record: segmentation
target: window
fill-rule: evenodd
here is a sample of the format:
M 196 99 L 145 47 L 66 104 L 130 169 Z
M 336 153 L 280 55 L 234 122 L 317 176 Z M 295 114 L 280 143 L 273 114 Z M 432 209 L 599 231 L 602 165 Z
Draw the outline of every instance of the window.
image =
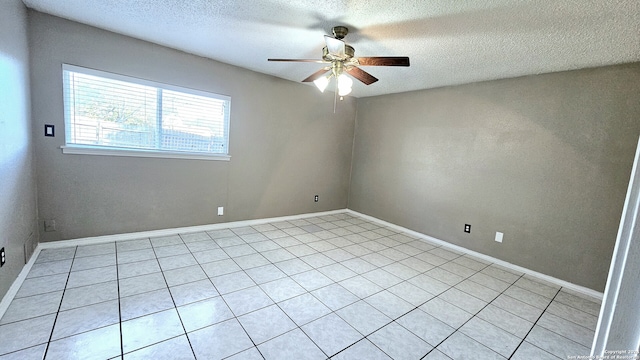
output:
M 106 155 L 167 157 L 214 159 L 229 159 L 228 152 L 230 97 L 189 89 L 63 64 L 65 127 L 66 144 L 63 148 L 63 153 L 76 153 Z

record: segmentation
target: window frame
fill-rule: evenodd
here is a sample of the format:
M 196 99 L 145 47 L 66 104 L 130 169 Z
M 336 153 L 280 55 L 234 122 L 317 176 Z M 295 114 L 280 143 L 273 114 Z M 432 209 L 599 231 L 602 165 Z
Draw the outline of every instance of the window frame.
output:
M 101 155 L 108 156 L 142 157 L 184 159 L 209 160 L 216 160 L 229 161 L 231 157 L 229 153 L 231 100 L 230 96 L 153 81 L 74 65 L 62 64 L 63 100 L 64 145 L 60 147 L 65 154 Z M 67 105 L 67 93 L 70 88 L 68 83 L 69 77 L 65 75 L 66 71 L 74 72 L 140 85 L 153 87 L 159 89 L 216 99 L 225 102 L 224 111 L 224 130 L 226 134 L 224 146 L 227 154 L 219 153 L 193 152 L 174 150 L 167 150 L 156 148 L 134 148 L 111 146 L 79 144 L 69 143 L 71 122 L 70 115 L 70 109 Z

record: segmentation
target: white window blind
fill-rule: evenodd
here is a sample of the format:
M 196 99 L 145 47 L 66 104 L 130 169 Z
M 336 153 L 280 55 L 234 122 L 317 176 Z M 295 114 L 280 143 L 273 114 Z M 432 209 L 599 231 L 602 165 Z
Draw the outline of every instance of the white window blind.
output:
M 189 89 L 68 65 L 63 65 L 65 124 L 65 137 L 67 146 L 100 149 L 170 153 L 222 155 L 228 155 L 230 97 Z

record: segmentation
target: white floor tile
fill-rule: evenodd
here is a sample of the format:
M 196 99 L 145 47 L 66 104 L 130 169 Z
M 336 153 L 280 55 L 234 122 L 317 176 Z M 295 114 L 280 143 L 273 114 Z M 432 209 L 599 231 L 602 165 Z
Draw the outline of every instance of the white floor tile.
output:
M 53 314 L 16 322 L 5 325 L 0 325 L 0 334 L 2 334 L 2 341 L 0 341 L 0 355 L 5 354 L 37 345 L 44 344 L 48 341 L 55 319 L 55 315 Z
M 266 360 L 316 360 L 325 359 L 326 355 L 298 328 L 266 342 L 258 346 L 262 354 Z
M 435 298 L 420 306 L 420 309 L 452 327 L 457 329 L 470 319 L 473 315 L 439 298 Z
M 364 299 L 368 303 L 389 317 L 395 319 L 405 314 L 415 308 L 415 306 L 394 294 L 386 290 L 384 290 Z
M 209 279 L 207 279 L 198 281 L 175 286 L 169 288 L 174 302 L 176 306 L 180 306 L 194 302 L 218 296 L 219 294 Z
M 486 321 L 520 338 L 524 338 L 533 326 L 533 322 L 530 322 L 518 316 L 491 304 L 490 304 L 477 314 L 477 317 Z
M 145 275 L 161 271 L 158 261 L 155 258 L 150 260 L 145 260 L 137 262 L 127 263 L 118 265 L 118 278 L 121 279 L 138 276 Z
M 226 358 L 225 360 L 264 360 L 263 356 L 261 354 L 258 350 L 257 347 L 252 347 L 248 349 L 231 356 Z
M 52 275 L 59 274 L 68 274 L 72 265 L 72 260 L 70 259 L 68 260 L 60 260 L 35 263 L 32 267 L 26 278 L 32 278 L 42 276 Z
M 191 343 L 192 348 L 198 359 L 221 359 L 253 347 L 252 342 L 236 319 L 232 319 L 192 332 L 188 333 L 188 337 Z
M 121 351 L 119 324 L 106 327 L 83 333 L 51 342 L 47 352 L 46 359 L 76 359 L 80 360 L 99 359 L 109 358 L 120 355 Z
M 280 302 L 297 296 L 308 292 L 296 282 L 290 278 L 283 278 L 266 283 L 260 285 L 261 289 L 275 302 Z
M 460 328 L 460 331 L 466 335 L 505 357 L 505 358 L 509 358 L 521 342 L 521 339 L 481 319 L 475 317 L 471 319 Z
M 393 322 L 369 336 L 368 339 L 392 358 L 398 360 L 402 360 L 419 359 L 426 355 L 432 348 L 431 346 L 421 339 L 398 324 Z
M 192 303 L 177 308 L 179 314 L 183 325 L 186 331 L 189 332 L 203 328 L 229 319 L 235 317 L 221 297 L 212 298 Z
M 60 309 L 62 311 L 98 303 L 111 300 L 118 299 L 118 282 L 114 281 L 103 283 L 65 290 Z
M 461 360 L 474 360 L 478 359 L 489 360 L 505 360 L 506 358 L 460 332 L 456 332 L 439 345 L 437 349 L 452 359 Z
M 525 341 L 519 347 L 511 358 L 511 360 L 529 360 L 533 359 L 540 360 L 557 360 L 561 359 Z
M 167 288 L 157 290 L 122 298 L 120 300 L 121 320 L 124 321 L 157 312 L 174 308 L 174 304 L 172 298 Z
M 335 314 L 330 314 L 326 316 L 302 326 L 302 330 L 314 341 L 327 356 L 331 356 L 335 354 L 354 343 L 362 339 L 362 335 L 347 323 Z
M 20 360 L 31 359 L 38 360 L 43 359 L 47 346 L 45 343 L 40 345 L 34 346 L 29 348 L 10 353 L 4 355 L 0 355 L 0 360 Z
M 239 290 L 251 287 L 257 284 L 243 271 L 242 271 L 232 273 L 215 277 L 211 279 L 212 283 L 220 294 L 225 294 Z
M 225 301 L 236 316 L 240 316 L 245 314 L 273 304 L 273 301 L 257 286 L 222 295 Z
M 587 355 L 601 303 L 589 297 L 488 262 L 345 213 L 251 226 L 41 251 L 38 258 L 0 324 L 0 359 L 62 358 L 134 359 L 138 358 L 171 359 L 219 358 L 251 360 L 256 359 L 404 359 L 447 360 L 475 359 L 563 359 L 570 355 Z M 126 350 L 121 355 L 120 338 Z
M 415 309 L 396 320 L 396 322 L 426 342 L 433 346 L 437 345 L 457 330 L 450 326 L 419 309 Z
M 81 307 L 66 311 L 62 311 L 58 314 L 52 336 L 52 340 L 56 340 L 62 338 L 103 327 L 119 323 L 120 320 L 119 315 L 118 300 L 114 300 L 87 306 Z
M 339 353 L 331 359 L 340 360 L 358 360 L 362 359 L 373 360 L 392 360 L 391 358 L 367 339 L 363 339 Z
M 584 346 L 544 328 L 536 325 L 531 331 L 525 339 L 528 342 L 543 350 L 563 359 L 567 359 L 568 356 L 588 356 L 590 352 L 590 348 Z
M 26 279 L 20 288 L 15 298 L 25 297 L 35 295 L 64 290 L 67 280 L 68 274 L 59 274 L 55 275 L 45 276 Z
M 184 331 L 177 312 L 175 308 L 122 322 L 122 329 L 123 349 L 125 353 L 129 352 L 172 338 L 183 334 Z
M 386 325 L 390 323 L 393 320 L 367 303 L 362 300 L 347 306 L 337 311 L 335 313 L 348 323 L 355 329 L 359 331 L 362 335 L 366 336 Z
M 310 293 L 321 301 L 321 302 L 334 311 L 344 307 L 353 303 L 359 300 L 358 298 L 343 287 L 338 284 L 333 284 L 314 291 Z
M 238 317 L 238 320 L 253 341 L 254 344 L 258 345 L 285 333 L 297 327 L 295 323 L 276 305 L 272 305 Z
M 27 319 L 34 318 L 44 315 L 52 314 L 57 312 L 59 307 L 63 292 L 60 291 L 50 293 L 37 295 L 33 295 L 28 297 L 14 299 L 10 304 L 4 315 L 0 320 L 0 325 Z
M 128 353 L 123 356 L 123 360 L 144 360 L 148 359 L 161 360 L 195 360 L 192 350 L 185 334 L 177 337 L 143 348 L 139 350 Z
M 379 286 L 365 278 L 361 276 L 355 276 L 348 279 L 341 281 L 339 284 L 348 290 L 355 295 L 362 299 L 366 298 L 370 296 L 383 290 L 383 288 Z
M 290 277 L 298 283 L 308 291 L 312 291 L 331 284 L 334 282 L 329 278 L 317 270 L 313 269 L 308 271 L 307 271 L 293 275 Z

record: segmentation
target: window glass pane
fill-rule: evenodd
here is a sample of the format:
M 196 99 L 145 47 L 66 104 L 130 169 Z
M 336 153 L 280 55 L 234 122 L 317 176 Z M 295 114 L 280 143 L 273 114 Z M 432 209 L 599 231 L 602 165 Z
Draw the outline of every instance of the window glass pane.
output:
M 207 152 L 226 153 L 225 114 L 225 101 L 167 90 L 163 90 L 162 95 L 162 145 L 164 149 L 183 150 L 197 152 Z
M 152 87 L 103 78 L 79 73 L 69 73 L 70 97 L 69 102 L 72 119 L 70 126 L 70 142 L 75 144 L 98 145 L 134 148 L 144 148 L 155 147 L 156 137 L 156 97 L 157 91 Z
M 65 65 L 63 71 L 66 145 L 88 145 L 113 149 L 140 149 L 161 151 L 215 154 L 228 154 L 229 99 L 223 96 L 151 82 L 133 78 Z

